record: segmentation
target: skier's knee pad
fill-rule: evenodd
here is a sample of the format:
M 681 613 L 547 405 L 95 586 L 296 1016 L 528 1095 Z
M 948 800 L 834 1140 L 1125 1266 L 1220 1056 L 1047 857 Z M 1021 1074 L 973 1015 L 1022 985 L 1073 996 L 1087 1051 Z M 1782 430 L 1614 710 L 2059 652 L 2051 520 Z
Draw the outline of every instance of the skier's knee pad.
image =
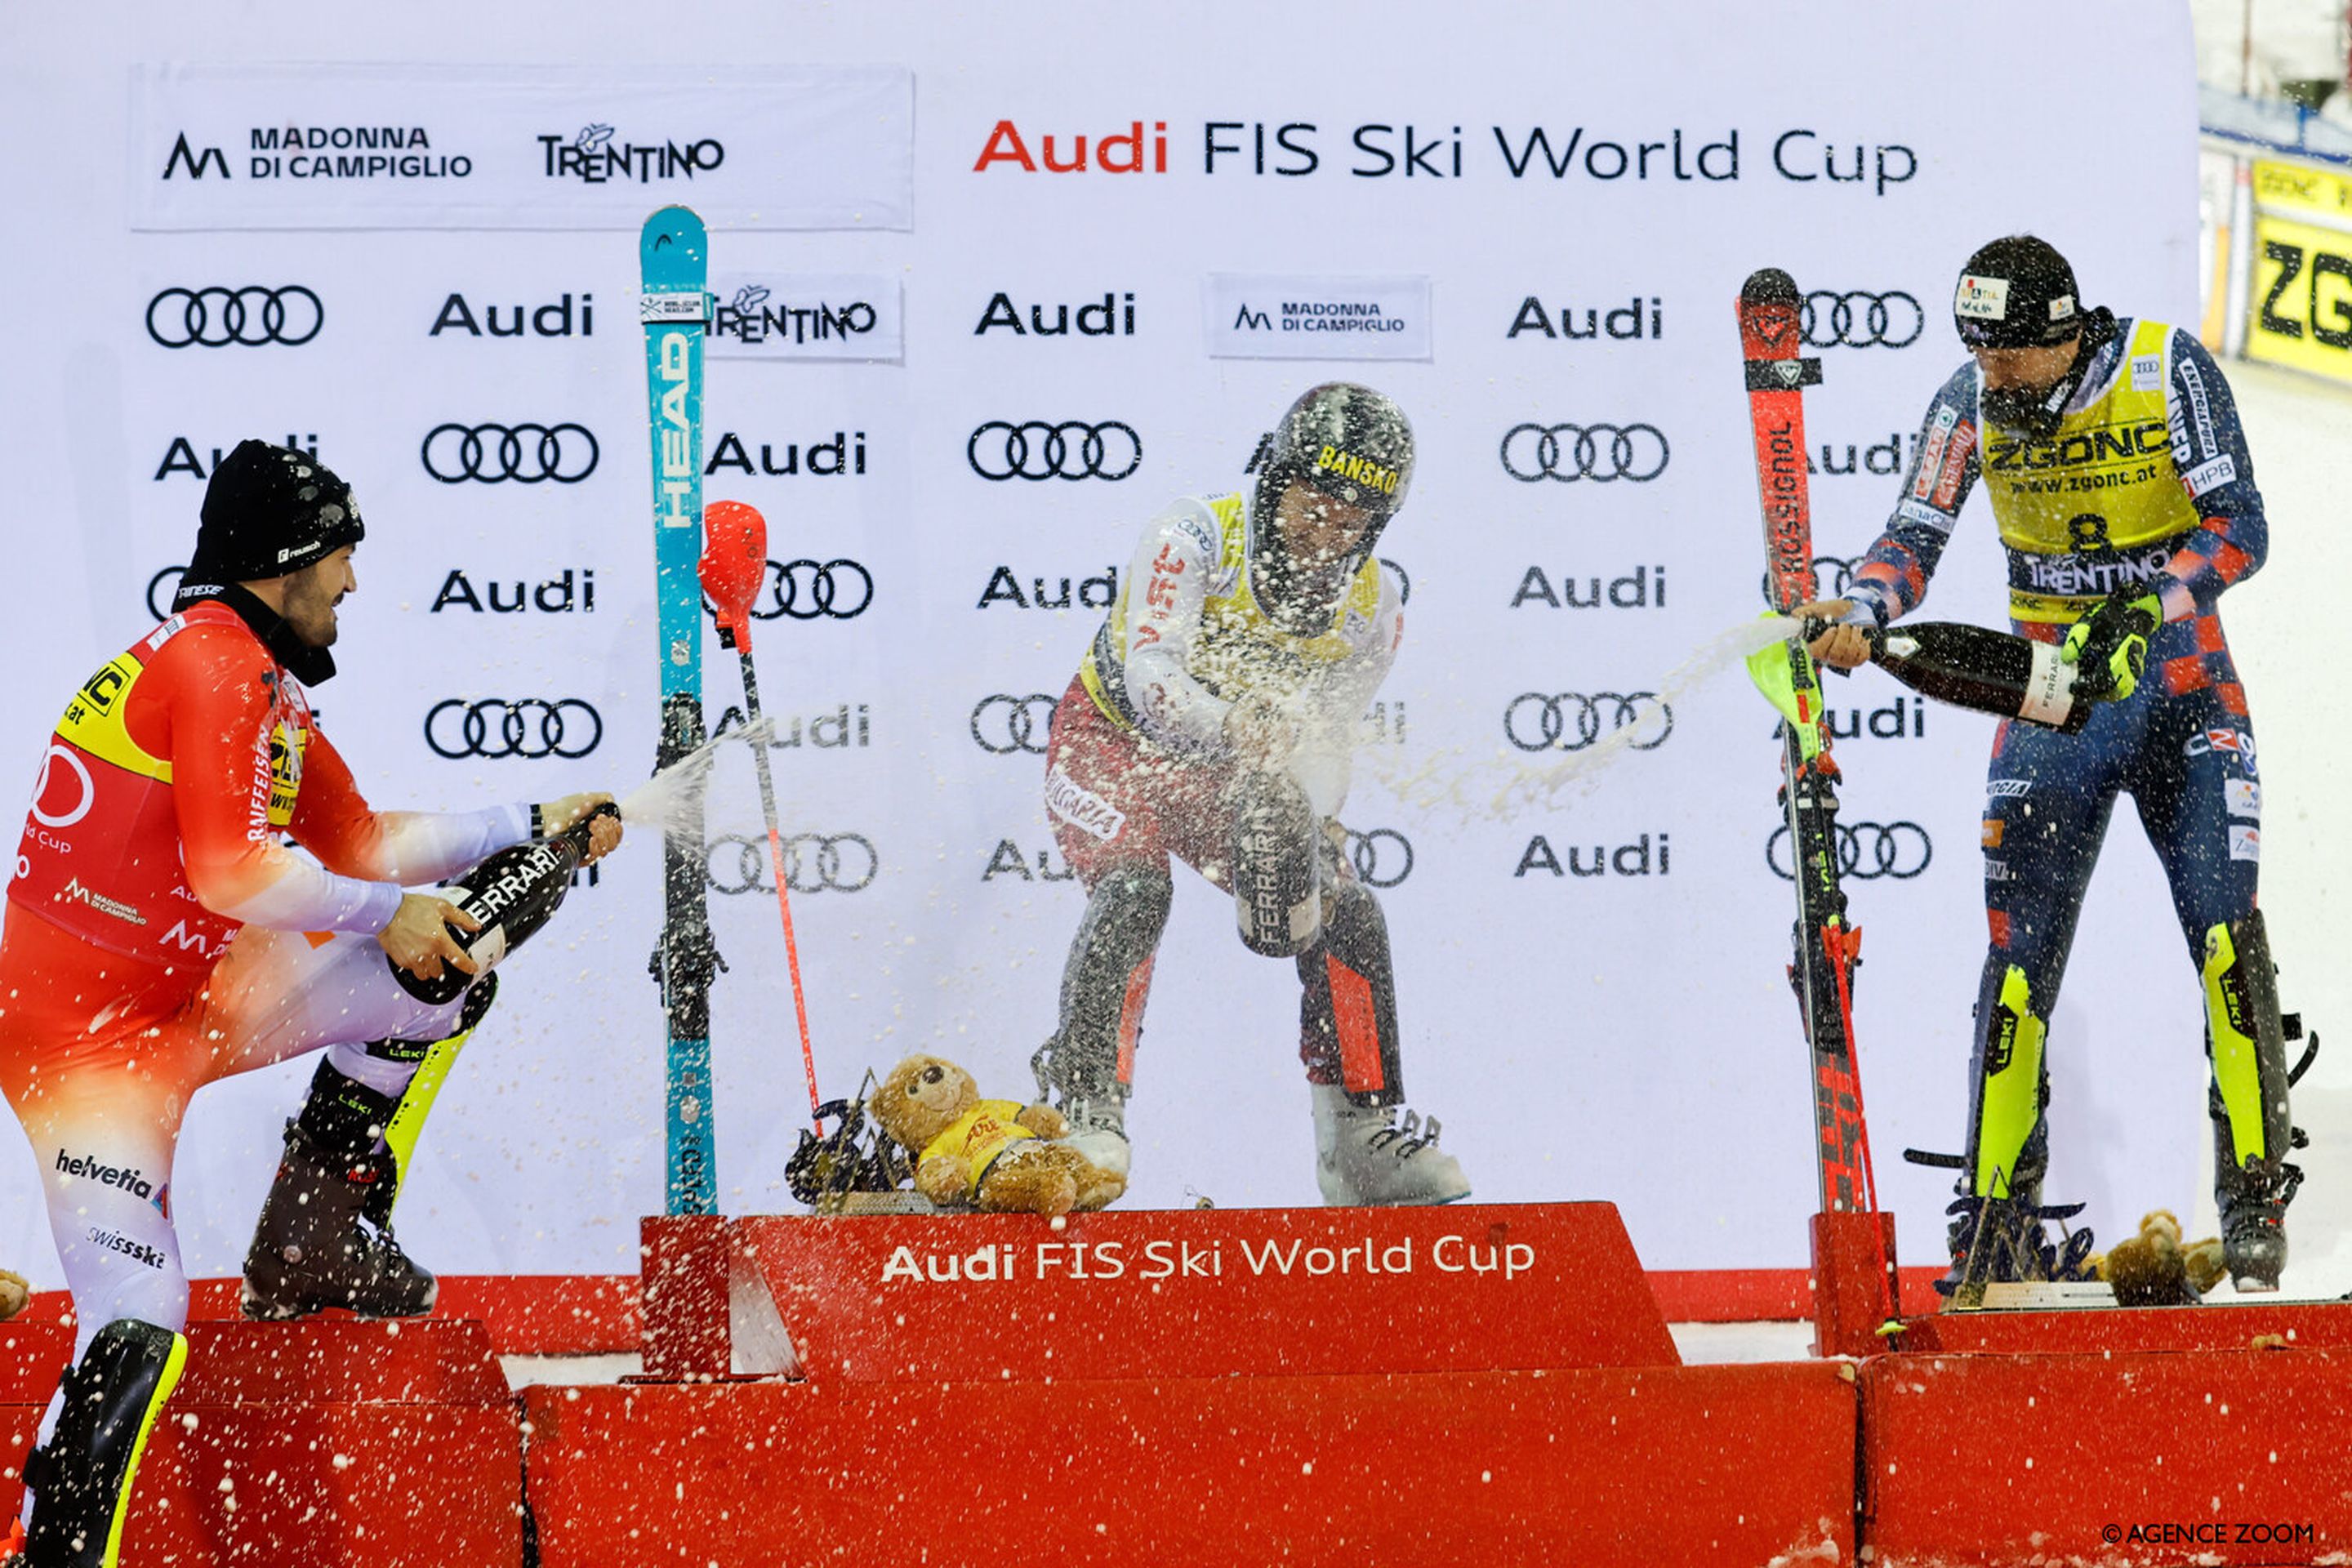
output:
M 1230 866 L 1240 934 L 1245 945 L 1265 957 L 1296 957 L 1311 948 L 1319 934 L 1322 909 L 1318 889 L 1316 815 L 1304 789 L 1287 771 L 1262 770 L 1243 775 L 1236 788 Z
M 2242 1170 L 2251 1160 L 2269 1167 L 2284 1158 L 2291 1140 L 2288 1072 L 2275 975 L 2263 916 L 2258 910 L 2238 920 L 2213 925 L 2206 934 L 2202 974 L 2213 1077 L 2229 1135 L 2218 1142 L 2231 1165 Z
M 2010 1197 L 2038 1183 L 2040 1172 L 2022 1169 L 2030 1145 L 2038 1155 L 2046 1145 L 2038 1136 L 2042 1115 L 2046 1021 L 2033 1011 L 2030 984 L 2023 968 L 2011 964 L 1998 969 L 1989 966 L 1979 1010 L 1970 1146 L 1969 1192 L 1978 1196 Z
M 28 1563 L 109 1568 L 117 1563 L 131 1490 L 148 1436 L 184 1368 L 188 1344 L 181 1333 L 139 1320 L 121 1319 L 106 1323 L 63 1380 L 63 1401 L 53 1436 L 26 1460 L 26 1482 L 36 1497 L 26 1544 Z
M 1318 942 L 1297 960 L 1302 985 L 1302 1055 L 1314 1079 L 1324 1082 L 1333 1068 L 1352 1097 L 1364 1103 L 1395 1103 L 1402 1099 L 1401 1058 L 1393 976 L 1384 916 L 1374 895 L 1359 882 L 1344 879 L 1332 889 Z

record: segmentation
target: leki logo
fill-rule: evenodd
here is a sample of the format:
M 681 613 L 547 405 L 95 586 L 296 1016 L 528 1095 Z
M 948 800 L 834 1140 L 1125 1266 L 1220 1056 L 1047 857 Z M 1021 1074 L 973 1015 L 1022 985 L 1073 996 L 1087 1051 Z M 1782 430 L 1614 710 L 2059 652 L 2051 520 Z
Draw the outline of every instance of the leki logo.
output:
M 1048 132 L 1038 138 L 1035 153 L 1013 120 L 1004 119 L 996 121 L 973 167 L 980 174 L 1002 164 L 1030 173 L 1160 174 L 1167 171 L 1166 121 L 1154 121 L 1148 138 L 1141 121 L 1131 121 L 1124 130 L 1094 136 L 1082 132 L 1065 136 Z

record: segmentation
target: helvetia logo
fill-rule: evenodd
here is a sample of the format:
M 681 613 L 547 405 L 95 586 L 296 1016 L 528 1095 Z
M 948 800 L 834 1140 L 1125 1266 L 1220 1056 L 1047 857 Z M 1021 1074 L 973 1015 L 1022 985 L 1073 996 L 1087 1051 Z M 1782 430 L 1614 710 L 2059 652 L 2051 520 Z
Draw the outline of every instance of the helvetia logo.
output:
M 571 137 L 545 133 L 536 138 L 543 151 L 543 176 L 595 184 L 617 180 L 643 184 L 660 179 L 691 178 L 698 173 L 713 172 L 723 164 L 726 154 L 723 145 L 714 139 L 639 144 L 614 141 L 614 126 L 599 122 L 588 124 Z
M 1142 121 L 1131 121 L 1124 130 L 1097 135 L 1043 133 L 1034 153 L 1029 140 L 1011 118 L 996 121 L 972 169 L 980 174 L 1003 165 L 1031 173 L 1164 174 L 1167 169 L 1167 121 L 1154 121 L 1148 137 Z

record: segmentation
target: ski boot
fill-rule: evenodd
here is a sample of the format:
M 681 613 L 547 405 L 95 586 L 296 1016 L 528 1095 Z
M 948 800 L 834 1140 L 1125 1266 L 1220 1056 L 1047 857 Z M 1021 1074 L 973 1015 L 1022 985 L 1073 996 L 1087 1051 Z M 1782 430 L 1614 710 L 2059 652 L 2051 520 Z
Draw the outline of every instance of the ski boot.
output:
M 2231 1164 L 2234 1142 L 2226 1118 L 2216 1118 L 2216 1193 L 2225 1265 L 2235 1289 L 2242 1293 L 2267 1293 L 2278 1290 L 2289 1251 L 2283 1215 L 2305 1176 L 2299 1165 L 2282 1161 L 2267 1171 L 2262 1162 L 2250 1159 L 2242 1168 Z M 2290 1148 L 2307 1147 L 2308 1137 L 2297 1127 L 2290 1132 Z
M 31 1516 L 21 1538 L 21 1562 L 42 1568 L 110 1568 L 118 1560 L 137 1472 L 147 1441 L 184 1367 L 188 1342 L 175 1331 L 138 1320 L 120 1318 L 101 1327 L 81 1356 L 63 1375 L 58 1417 L 50 1437 L 26 1458 L 23 1480 L 33 1495 Z
M 1323 1203 L 1330 1207 L 1438 1205 L 1468 1197 L 1471 1186 L 1457 1160 L 1436 1148 L 1441 1124 L 1433 1118 L 1424 1123 L 1416 1113 L 1398 1107 L 1358 1104 L 1341 1084 L 1310 1085 L 1317 1144 L 1317 1174 Z
M 437 1280 L 402 1251 L 387 1225 L 361 1223 L 369 1211 L 388 1216 L 398 1175 L 393 1154 L 381 1149 L 356 1160 L 333 1159 L 296 1120 L 287 1122 L 284 1156 L 245 1261 L 240 1309 L 246 1318 L 257 1321 L 287 1321 L 334 1308 L 369 1318 L 416 1317 L 431 1310 L 437 1295 Z
M 1132 1152 L 1124 1129 L 1124 1102 L 1129 1089 L 1111 1073 L 1100 1069 L 1108 1064 L 1085 1061 L 1082 1053 L 1070 1053 L 1058 1036 L 1051 1038 L 1033 1056 L 1031 1064 L 1041 1100 L 1060 1112 L 1069 1128 L 1061 1141 L 1082 1152 L 1092 1164 L 1124 1180 L 1129 1173 Z

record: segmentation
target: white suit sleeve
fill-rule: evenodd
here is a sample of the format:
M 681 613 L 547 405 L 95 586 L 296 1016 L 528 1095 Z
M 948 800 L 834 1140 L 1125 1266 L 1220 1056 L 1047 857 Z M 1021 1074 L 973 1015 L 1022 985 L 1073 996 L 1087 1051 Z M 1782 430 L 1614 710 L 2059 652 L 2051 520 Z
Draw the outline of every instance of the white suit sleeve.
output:
M 1160 514 L 1145 531 L 1128 567 L 1125 645 L 1122 650 L 1126 688 L 1143 733 L 1152 741 L 1177 752 L 1223 751 L 1223 720 L 1232 706 L 1187 672 L 1188 656 L 1199 633 L 1211 576 L 1219 563 L 1219 533 L 1210 514 L 1198 501 L 1184 500 Z

